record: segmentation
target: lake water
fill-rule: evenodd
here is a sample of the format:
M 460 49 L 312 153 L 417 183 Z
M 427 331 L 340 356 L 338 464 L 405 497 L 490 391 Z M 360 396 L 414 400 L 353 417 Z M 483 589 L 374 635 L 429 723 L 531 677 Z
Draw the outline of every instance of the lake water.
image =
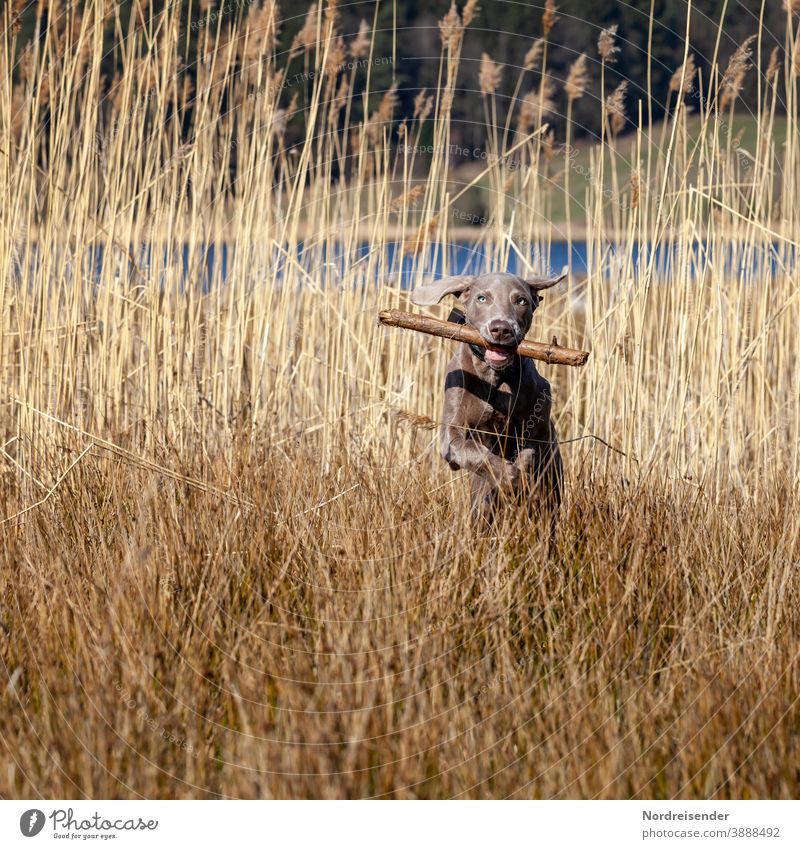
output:
M 753 282 L 797 266 L 797 250 L 778 243 L 753 249 L 731 241 L 711 244 L 697 241 L 691 245 L 688 262 L 689 276 L 695 277 L 710 265 L 731 275 Z M 486 255 L 483 244 L 452 243 L 434 246 L 422 265 L 422 275 L 435 278 L 445 274 L 467 274 L 498 267 L 491 256 Z M 323 250 L 316 244 L 307 247 L 301 242 L 290 259 L 276 251 L 277 277 L 281 277 L 285 267 L 297 261 L 321 285 L 338 282 L 345 267 L 342 249 L 328 246 Z M 228 280 L 236 246 L 230 243 L 208 246 L 203 256 L 190 267 L 188 244 L 183 251 L 183 269 L 187 286 L 191 280 L 208 292 L 217 273 L 224 282 Z M 420 270 L 420 258 L 409 255 L 397 241 L 385 245 L 382 273 L 389 272 L 386 281 L 407 288 Z M 559 272 L 570 260 L 568 242 L 551 242 L 548 259 L 539 249 L 531 251 L 529 263 L 539 273 Z M 679 263 L 678 248 L 661 243 L 655 250 L 655 276 L 660 279 L 671 279 Z M 572 268 L 575 276 L 587 272 L 588 254 L 586 241 L 572 242 Z M 602 264 L 606 278 L 613 281 L 615 269 L 621 266 L 624 258 L 614 246 L 608 245 Z M 370 246 L 364 241 L 348 264 L 352 272 L 370 267 Z M 531 268 L 511 249 L 503 270 L 525 276 Z M 633 268 L 650 260 L 652 249 L 649 244 L 632 246 Z M 102 248 L 97 248 L 93 255 L 95 272 L 98 279 L 102 263 Z M 146 266 L 151 259 L 151 248 L 139 252 L 139 262 Z

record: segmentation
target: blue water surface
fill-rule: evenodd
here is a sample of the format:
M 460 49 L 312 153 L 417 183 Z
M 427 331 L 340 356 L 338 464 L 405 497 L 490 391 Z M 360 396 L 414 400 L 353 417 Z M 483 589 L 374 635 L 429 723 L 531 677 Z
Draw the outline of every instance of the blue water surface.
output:
M 589 259 L 587 243 L 579 240 L 572 243 L 571 258 L 568 242 L 551 242 L 547 248 L 531 248 L 526 262 L 513 250 L 509 250 L 504 269 L 498 269 L 493 254 L 487 254 L 484 244 L 464 242 L 434 245 L 421 257 L 407 252 L 401 242 L 388 242 L 377 256 L 370 256 L 376 251 L 366 242 L 361 242 L 348 258 L 343 245 L 297 243 L 293 252 L 286 248 L 275 252 L 273 279 L 281 280 L 290 264 L 298 264 L 321 286 L 335 284 L 355 272 L 375 269 L 375 283 L 387 282 L 407 289 L 421 275 L 434 278 L 447 274 L 479 273 L 488 269 L 506 271 L 524 276 L 533 268 L 540 273 L 555 273 L 571 263 L 573 275 L 582 276 L 588 271 Z M 755 281 L 796 265 L 797 250 L 778 243 L 756 248 L 742 246 L 730 241 L 711 245 L 698 240 L 689 247 L 688 262 L 679 267 L 687 268 L 690 276 L 695 277 L 712 265 L 728 274 Z M 197 286 L 207 293 L 216 281 L 224 284 L 229 282 L 237 248 L 234 242 L 202 246 L 196 253 L 197 259 L 191 262 L 189 245 L 184 245 L 182 251 L 183 287 Z M 672 279 L 680 260 L 677 246 L 663 242 L 653 250 L 650 243 L 631 245 L 628 265 L 636 271 L 652 264 L 656 278 Z M 608 245 L 598 263 L 606 277 L 611 280 L 625 257 L 616 246 Z M 99 284 L 103 258 L 103 246 L 96 246 L 90 254 L 89 263 Z M 135 255 L 140 268 L 150 267 L 154 259 L 152 246 L 143 246 Z M 170 266 L 165 253 L 161 258 L 162 267 Z

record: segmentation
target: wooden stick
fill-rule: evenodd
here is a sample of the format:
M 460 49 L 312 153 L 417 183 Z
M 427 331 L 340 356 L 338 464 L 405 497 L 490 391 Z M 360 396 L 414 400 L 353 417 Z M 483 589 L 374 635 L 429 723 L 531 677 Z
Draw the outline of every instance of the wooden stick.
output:
M 487 343 L 476 329 L 470 325 L 450 322 L 426 316 L 391 309 L 380 311 L 378 315 L 380 324 L 408 329 L 444 338 L 477 345 L 484 348 L 489 347 Z M 554 339 L 552 344 L 528 341 L 523 341 L 516 350 L 519 355 L 551 364 L 559 364 L 573 366 L 582 366 L 588 361 L 589 352 L 559 346 Z

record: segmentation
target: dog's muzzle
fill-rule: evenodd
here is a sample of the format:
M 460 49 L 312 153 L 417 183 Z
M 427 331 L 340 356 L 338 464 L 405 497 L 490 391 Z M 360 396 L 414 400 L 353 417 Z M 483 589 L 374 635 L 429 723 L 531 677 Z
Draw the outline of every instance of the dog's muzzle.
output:
M 486 348 L 473 344 L 468 345 L 474 355 L 495 370 L 501 370 L 506 368 L 514 362 L 517 344 L 515 339 L 510 346 L 500 346 L 490 340 L 486 340 L 488 344 Z M 457 324 L 466 324 L 465 314 L 461 310 L 453 307 L 447 321 Z

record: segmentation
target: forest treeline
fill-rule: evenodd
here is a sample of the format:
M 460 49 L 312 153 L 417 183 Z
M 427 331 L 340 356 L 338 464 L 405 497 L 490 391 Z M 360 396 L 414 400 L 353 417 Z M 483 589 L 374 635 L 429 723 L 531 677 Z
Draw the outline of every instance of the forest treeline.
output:
M 639 98 L 657 121 L 669 107 L 670 82 L 683 61 L 687 6 L 686 0 L 639 0 L 604 2 L 593 0 L 562 0 L 555 4 L 555 16 L 547 26 L 546 51 L 542 51 L 544 1 L 483 0 L 464 40 L 457 95 L 453 104 L 452 142 L 465 145 L 480 143 L 485 133 L 479 81 L 481 57 L 485 54 L 502 67 L 497 79 L 499 119 L 512 102 L 516 111 L 527 92 L 542 91 L 543 58 L 550 124 L 558 134 L 565 118 L 567 96 L 563 86 L 576 59 L 586 53 L 586 94 L 575 102 L 573 117 L 576 137 L 599 133 L 601 82 L 597 43 L 602 29 L 616 26 L 616 54 L 605 69 L 604 90 L 606 94 L 624 79 L 628 84 L 625 99 L 629 119 L 636 120 Z M 356 87 L 365 85 L 368 72 L 374 99 L 394 85 L 397 95 L 396 121 L 413 111 L 414 100 L 423 88 L 432 93 L 440 82 L 441 20 L 449 8 L 449 0 L 410 0 L 394 2 L 338 2 L 337 7 L 346 58 L 353 58 L 348 47 L 367 34 L 372 43 L 369 56 L 360 56 Z M 784 0 L 693 0 L 688 48 L 697 69 L 693 93 L 697 107 L 701 105 L 715 49 L 722 69 L 739 45 L 762 29 L 760 52 L 752 44 L 752 62 L 764 73 L 775 47 L 783 60 L 787 14 Z M 196 72 L 194 43 L 208 31 L 222 36 L 242 18 L 261 8 L 267 0 L 182 1 L 187 60 L 182 71 L 191 78 Z M 20 54 L 49 16 L 68 17 L 68 3 L 41 0 L 37 3 L 16 2 L 20 10 L 18 44 Z M 281 23 L 279 51 L 288 53 L 316 7 L 285 2 L 278 4 Z M 751 69 L 744 79 L 736 110 L 746 111 L 754 107 L 757 99 L 756 72 Z M 302 56 L 297 56 L 295 82 L 285 99 L 312 87 L 313 77 Z M 153 22 L 167 4 L 161 0 L 145 0 L 138 17 Z M 106 57 L 107 77 L 113 78 L 119 57 L 110 52 Z M 120 3 L 122 21 L 129 20 L 132 4 L 129 0 Z

